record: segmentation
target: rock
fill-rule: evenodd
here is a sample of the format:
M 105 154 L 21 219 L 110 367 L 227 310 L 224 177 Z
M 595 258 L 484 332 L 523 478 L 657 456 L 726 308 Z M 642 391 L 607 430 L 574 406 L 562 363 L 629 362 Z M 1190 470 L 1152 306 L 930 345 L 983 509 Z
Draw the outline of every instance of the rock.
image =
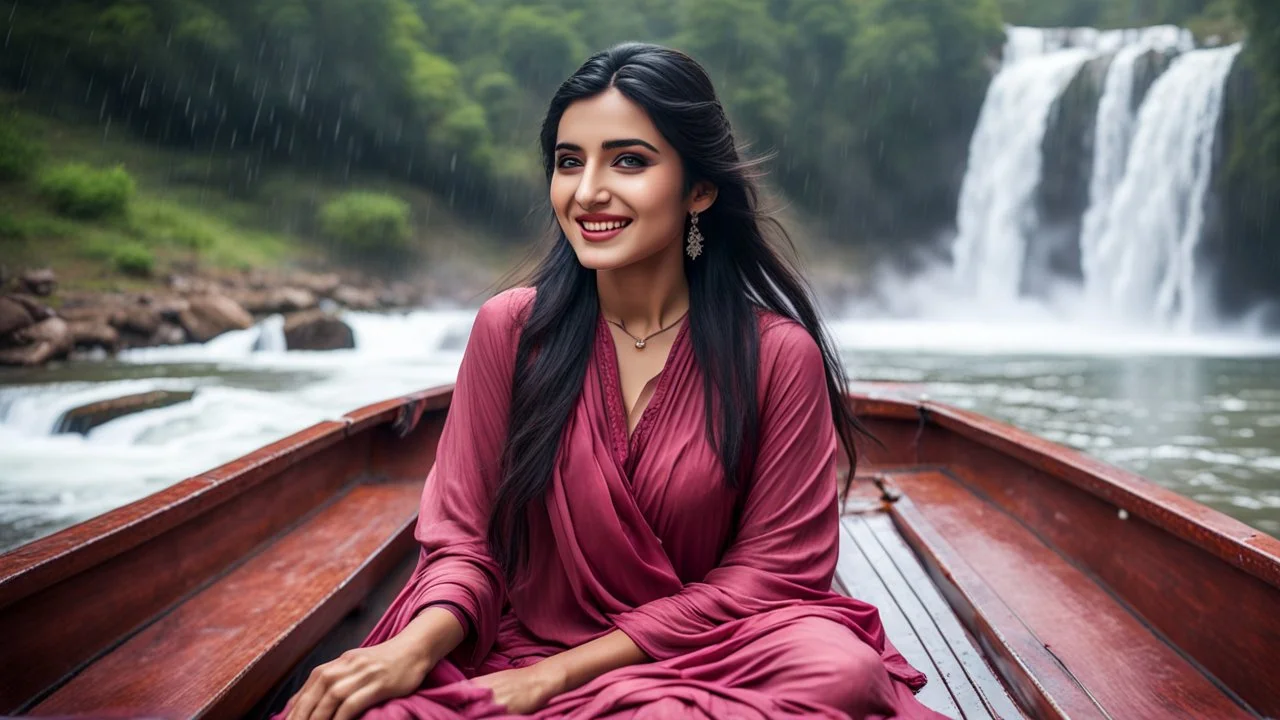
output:
M 378 302 L 384 307 L 407 307 L 417 304 L 416 300 L 419 296 L 418 289 L 411 284 L 403 282 L 394 282 L 388 287 L 381 290 L 378 294 Z
M 183 298 L 175 296 L 166 296 L 152 299 L 149 305 L 163 321 L 177 322 L 181 313 L 190 309 L 190 302 Z
M 293 312 L 315 308 L 318 302 L 316 296 L 309 290 L 293 287 L 281 287 L 267 290 L 247 290 L 234 293 L 232 297 L 249 312 L 256 315 Z
M 47 296 L 52 294 L 57 286 L 56 277 L 51 268 L 29 270 L 23 273 L 20 278 L 21 285 L 28 291 L 37 296 Z
M 187 333 L 181 326 L 167 321 L 162 321 L 157 329 L 150 339 L 149 344 L 157 346 L 164 345 L 177 345 L 187 343 Z
M 346 307 L 358 310 L 372 310 L 378 307 L 378 297 L 374 292 L 345 285 L 337 288 L 330 296 L 337 302 Z
M 42 303 L 33 296 L 17 293 L 13 293 L 6 296 L 9 298 L 23 305 L 31 316 L 38 322 L 55 316 L 56 314 L 52 309 Z
M 92 403 L 69 410 L 61 416 L 55 426 L 54 433 L 73 433 L 86 434 L 95 427 L 123 416 L 140 412 L 169 406 L 190 400 L 194 393 L 190 391 L 151 391 Z
M 169 288 L 181 295 L 219 293 L 221 288 L 217 282 L 201 278 L 182 275 L 171 275 L 168 279 Z
M 288 284 L 297 287 L 305 289 L 318 296 L 331 296 L 341 285 L 341 279 L 337 273 L 324 273 L 320 274 L 314 273 L 299 272 L 291 275 Z
M 0 350 L 0 364 L 32 366 L 42 364 L 52 359 L 64 356 L 74 347 L 74 341 L 68 325 L 62 318 L 52 317 L 10 334 L 5 343 L 10 346 Z
M 287 350 L 322 350 L 351 349 L 355 347 L 353 332 L 349 326 L 337 317 L 320 310 L 309 310 L 285 316 L 284 332 Z
M 35 325 L 36 319 L 28 310 L 26 305 L 9 296 L 0 295 L 0 336 Z
M 162 320 L 159 314 L 151 307 L 140 305 L 121 307 L 113 314 L 112 325 L 121 330 L 125 330 L 141 335 L 150 335 L 156 332 Z
M 120 342 L 120 333 L 115 327 L 104 322 L 96 322 L 92 320 L 67 322 L 75 347 L 103 347 L 110 350 L 116 349 Z
M 179 321 L 192 340 L 203 343 L 227 331 L 238 329 L 246 329 L 254 324 L 252 316 L 237 303 L 227 296 L 212 293 L 189 297 L 190 308 L 178 314 Z
M 51 317 L 12 334 L 13 338 L 22 343 L 51 342 L 58 346 L 70 350 L 71 341 L 70 329 L 66 321 L 57 317 Z
M 43 342 L 34 344 L 0 349 L 0 365 L 29 366 L 38 366 L 58 356 L 57 348 L 51 343 Z

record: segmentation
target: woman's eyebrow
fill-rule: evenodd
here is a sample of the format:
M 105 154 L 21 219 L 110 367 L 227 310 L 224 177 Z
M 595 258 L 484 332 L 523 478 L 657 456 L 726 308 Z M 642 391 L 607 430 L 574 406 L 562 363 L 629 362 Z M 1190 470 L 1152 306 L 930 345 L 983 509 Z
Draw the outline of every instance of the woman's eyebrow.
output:
M 660 154 L 660 152 L 655 146 L 648 142 L 637 138 L 609 140 L 602 143 L 602 149 L 608 150 L 626 147 L 639 146 L 645 147 L 656 154 Z M 582 152 L 582 147 L 575 144 L 563 142 L 555 145 L 555 151 L 565 150 L 575 152 Z

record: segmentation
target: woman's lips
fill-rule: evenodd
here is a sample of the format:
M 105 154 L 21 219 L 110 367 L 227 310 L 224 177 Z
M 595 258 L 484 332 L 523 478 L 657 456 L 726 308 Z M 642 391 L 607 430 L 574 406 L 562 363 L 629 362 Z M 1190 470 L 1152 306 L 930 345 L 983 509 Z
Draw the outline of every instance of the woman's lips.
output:
M 622 218 L 602 220 L 591 219 L 587 221 L 580 217 L 577 221 L 584 239 L 590 242 L 604 242 L 615 237 L 631 224 L 631 220 Z M 588 229 L 589 225 L 596 229 Z

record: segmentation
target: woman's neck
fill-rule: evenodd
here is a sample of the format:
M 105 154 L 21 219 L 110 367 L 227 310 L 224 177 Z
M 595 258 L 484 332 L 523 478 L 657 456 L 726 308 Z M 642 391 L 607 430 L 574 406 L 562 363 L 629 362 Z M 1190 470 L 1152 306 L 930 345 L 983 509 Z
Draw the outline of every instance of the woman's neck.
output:
M 596 277 L 601 310 L 606 318 L 621 323 L 632 333 L 643 336 L 668 326 L 680 318 L 689 308 L 689 290 L 683 267 L 683 260 L 679 243 L 675 243 L 675 252 L 667 250 L 639 262 L 618 269 L 597 271 Z

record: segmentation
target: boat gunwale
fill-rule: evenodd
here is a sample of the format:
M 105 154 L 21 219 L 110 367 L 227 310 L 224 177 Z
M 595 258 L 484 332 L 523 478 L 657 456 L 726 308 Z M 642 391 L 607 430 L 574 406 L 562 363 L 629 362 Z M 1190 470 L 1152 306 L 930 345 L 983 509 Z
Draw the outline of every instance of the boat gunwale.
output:
M 414 426 L 425 411 L 448 409 L 454 384 L 446 384 L 362 406 L 334 420 L 322 421 L 254 451 L 113 510 L 0 554 L 0 608 L 132 549 L 270 479 L 296 463 L 369 428 L 385 424 Z M 1276 587 L 1280 587 L 1280 540 L 1143 477 L 993 418 L 928 399 L 860 390 L 846 396 L 857 415 L 931 423 L 1045 472 L 1149 523 Z
M 1196 547 L 1274 587 L 1280 588 L 1280 540 L 1191 498 L 1185 497 L 1140 475 L 996 419 L 921 396 L 917 399 L 897 394 L 850 393 L 855 415 L 929 423 L 1032 467 L 1081 490 Z
M 321 421 L 204 472 L 194 475 L 139 499 L 0 554 L 0 609 L 132 550 L 276 477 L 291 467 L 344 440 L 381 424 L 405 424 L 410 430 L 425 411 L 448 408 L 454 385 L 446 384 L 362 406 L 335 419 Z

